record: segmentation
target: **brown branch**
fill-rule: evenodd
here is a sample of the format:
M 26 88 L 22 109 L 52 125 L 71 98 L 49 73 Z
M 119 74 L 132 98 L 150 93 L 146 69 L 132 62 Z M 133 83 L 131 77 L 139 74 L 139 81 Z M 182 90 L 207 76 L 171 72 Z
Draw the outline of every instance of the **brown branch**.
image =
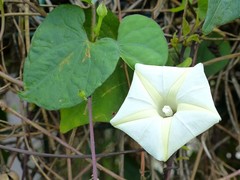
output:
M 23 87 L 23 82 L 16 79 L 6 74 L 1 71 L 0 72 L 0 77 L 2 77 L 4 79 L 8 80 L 8 81 L 17 85 L 21 87 Z
M 60 154 L 59 154 L 41 153 L 33 151 L 26 150 L 17 148 L 11 147 L 5 145 L 1 145 L 0 143 L 0 149 L 4 149 L 5 150 L 19 153 L 29 155 L 37 156 L 42 157 L 59 158 L 68 158 L 75 159 L 77 158 L 82 159 L 91 158 L 91 154 L 83 155 L 85 154 L 80 155 L 76 155 Z M 98 158 L 101 158 L 115 156 L 125 154 L 129 154 L 134 153 L 141 152 L 144 150 L 142 149 L 138 149 L 134 150 L 128 150 L 116 152 L 108 153 L 104 153 L 96 154 L 97 159 Z
M 204 66 L 210 65 L 214 63 L 229 59 L 236 58 L 236 57 L 240 57 L 240 53 L 234 53 L 236 54 L 231 54 L 223 56 L 216 58 L 213 59 L 203 63 Z
M 231 174 L 228 175 L 222 178 L 218 179 L 219 180 L 228 180 L 232 178 L 240 175 L 240 169 L 236 171 Z

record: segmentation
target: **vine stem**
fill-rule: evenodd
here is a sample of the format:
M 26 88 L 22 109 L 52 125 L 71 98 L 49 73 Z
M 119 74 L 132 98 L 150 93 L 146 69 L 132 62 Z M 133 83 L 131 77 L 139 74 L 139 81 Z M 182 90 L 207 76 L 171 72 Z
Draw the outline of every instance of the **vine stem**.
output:
M 167 165 L 165 169 L 164 167 L 164 180 L 170 180 L 171 178 L 171 172 L 173 168 L 174 161 L 175 157 L 175 153 L 167 160 L 166 165 Z
M 88 98 L 88 107 L 89 117 L 89 121 L 90 137 L 90 145 L 91 151 L 92 161 L 92 165 L 93 169 L 92 170 L 93 176 L 93 180 L 97 180 L 98 179 L 97 174 L 97 166 L 96 155 L 95 148 L 94 131 L 93 127 L 92 110 L 92 100 L 91 96 L 89 97 Z
M 94 4 L 91 6 L 92 11 L 91 24 L 91 41 L 94 42 L 95 36 L 94 30 L 96 23 L 96 8 Z

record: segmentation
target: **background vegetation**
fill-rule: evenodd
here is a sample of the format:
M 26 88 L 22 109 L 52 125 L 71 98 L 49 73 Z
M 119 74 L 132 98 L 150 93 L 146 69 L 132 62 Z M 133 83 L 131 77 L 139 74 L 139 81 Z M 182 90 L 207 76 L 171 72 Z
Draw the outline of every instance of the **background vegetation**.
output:
M 215 104 L 222 118 L 221 122 L 189 143 L 186 147 L 178 151 L 171 171 L 173 179 L 237 179 L 240 174 L 240 128 L 239 124 L 240 92 L 239 80 L 240 76 L 239 66 L 240 48 L 240 1 L 232 0 L 230 4 L 223 0 L 194 0 L 190 1 L 166 0 L 106 0 L 105 3 L 109 10 L 121 21 L 125 16 L 133 14 L 141 14 L 152 18 L 160 25 L 169 44 L 169 56 L 167 65 L 177 65 L 183 62 L 188 63 L 190 57 L 194 63 L 203 62 L 212 89 L 212 93 Z M 20 100 L 17 94 L 23 89 L 22 77 L 24 61 L 29 51 L 32 37 L 37 28 L 51 10 L 60 4 L 77 4 L 86 10 L 91 6 L 79 0 L 50 0 L 46 1 L 12 0 L 3 0 L 1 4 L 1 17 L 0 46 L 1 53 L 0 76 L 1 110 L 0 117 L 0 179 L 9 176 L 17 176 L 21 179 L 90 179 L 92 172 L 89 133 L 88 124 L 78 127 L 64 134 L 60 133 L 60 111 L 50 111 Z M 168 164 L 157 162 L 146 153 L 131 139 L 118 130 L 113 128 L 109 123 L 103 123 L 95 122 L 94 128 L 99 175 L 99 179 L 164 179 L 164 170 Z M 126 68 L 124 63 L 120 61 L 117 69 L 119 76 L 113 78 L 125 79 L 126 87 L 132 76 L 132 70 Z M 112 34 L 108 32 L 106 36 L 117 37 L 117 24 L 110 24 Z M 123 97 L 119 97 L 119 105 L 127 93 L 127 87 L 120 92 Z M 110 106 L 106 101 L 102 101 L 104 107 Z M 86 22 L 85 29 L 90 27 Z M 84 14 L 90 14 L 88 9 Z

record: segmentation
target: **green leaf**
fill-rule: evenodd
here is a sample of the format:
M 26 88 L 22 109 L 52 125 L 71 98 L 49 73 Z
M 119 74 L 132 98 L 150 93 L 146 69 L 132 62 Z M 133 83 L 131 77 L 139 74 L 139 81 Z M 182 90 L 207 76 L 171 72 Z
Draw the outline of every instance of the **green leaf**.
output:
M 182 0 L 180 5 L 178 7 L 172 8 L 169 10 L 174 13 L 178 12 L 183 11 L 186 5 L 187 1 L 186 0 Z M 192 4 L 192 0 L 188 0 L 190 4 L 191 2 Z
M 184 10 L 185 6 L 187 1 L 186 0 L 182 0 L 182 1 L 181 5 L 175 8 L 171 8 L 170 11 L 174 13 L 179 12 Z
M 183 17 L 183 21 L 182 25 L 183 29 L 182 29 L 184 37 L 185 37 L 189 34 L 191 29 L 190 30 L 190 26 L 186 19 Z
M 207 12 L 208 4 L 208 0 L 198 0 L 198 7 L 197 12 L 200 19 L 203 20 L 205 19 Z
M 191 35 L 186 39 L 186 43 L 189 43 L 193 41 L 200 43 L 199 35 L 197 34 L 193 34 Z
M 205 62 L 214 58 L 226 55 L 231 54 L 231 47 L 228 41 L 203 41 L 200 45 L 198 50 L 197 61 L 198 62 Z M 213 75 L 220 71 L 221 70 L 227 65 L 228 61 L 229 60 L 222 60 L 224 61 L 214 63 L 205 67 L 204 69 L 207 76 Z M 219 37 L 219 35 L 213 34 L 209 37 Z
M 179 38 L 177 37 L 176 32 L 173 34 L 172 40 L 171 38 L 170 42 L 172 47 L 176 48 L 179 42 Z
M 190 150 L 189 147 L 184 145 L 185 146 L 183 146 L 180 148 L 186 151 L 189 151 Z
M 103 20 L 102 25 L 101 27 L 99 36 L 100 38 L 105 37 L 109 37 L 115 39 L 117 39 L 117 34 L 119 26 L 119 20 L 117 16 L 113 13 L 110 11 L 108 11 L 107 15 Z
M 200 43 L 199 35 L 197 34 L 193 34 L 189 36 L 184 40 L 183 45 L 186 46 L 190 46 L 193 40 L 194 41 Z
M 85 19 L 84 12 L 80 7 L 71 5 L 62 5 L 53 10 L 35 32 L 29 54 L 25 62 L 23 76 L 25 88 L 24 92 L 20 92 L 20 96 L 27 101 L 32 102 L 47 109 L 51 110 L 69 107 L 76 105 L 84 100 L 79 96 L 79 92 L 84 92 L 88 96 L 92 94 L 97 87 L 98 87 L 111 75 L 115 68 L 119 57 L 119 51 L 116 42 L 112 39 L 108 38 L 104 38 L 92 44 L 88 39 L 83 26 Z
M 93 122 L 109 122 L 110 120 L 120 107 L 126 96 L 128 91 L 128 87 L 125 75 L 122 66 L 118 65 L 116 69 L 112 75 L 104 82 L 102 86 L 97 89 L 92 96 Z M 73 107 L 69 108 L 61 109 L 60 132 L 64 133 L 74 128 L 88 123 L 89 121 L 88 119 L 87 102 L 82 102 L 82 103 Z
M 181 63 L 176 66 L 178 67 L 190 67 L 192 63 L 192 58 L 189 57 L 187 58 Z
M 222 25 L 227 23 L 231 21 L 240 17 L 240 1 L 238 0 L 209 0 L 208 5 L 207 15 L 202 29 L 204 34 L 207 34 L 211 32 L 214 28 L 214 27 Z
M 120 55 L 125 62 L 133 69 L 136 63 L 148 64 L 155 65 L 163 65 L 166 63 L 168 54 L 168 46 L 165 38 L 163 32 L 157 23 L 151 19 L 141 15 L 132 15 L 124 18 L 120 24 L 118 34 L 118 42 L 120 50 Z

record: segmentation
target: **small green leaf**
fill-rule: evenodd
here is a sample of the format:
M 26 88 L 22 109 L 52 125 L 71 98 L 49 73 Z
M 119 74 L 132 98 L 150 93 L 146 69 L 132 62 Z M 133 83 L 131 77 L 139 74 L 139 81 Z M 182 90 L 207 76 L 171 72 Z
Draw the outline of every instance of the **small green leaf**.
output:
M 187 46 L 191 43 L 193 42 L 191 41 L 194 41 L 200 43 L 199 35 L 197 34 L 193 34 L 189 36 L 188 36 L 186 40 L 184 41 L 184 45 Z
M 182 25 L 183 29 L 182 27 L 183 35 L 185 38 L 190 32 L 190 26 L 186 19 L 184 18 L 186 17 L 183 17 L 183 21 Z
M 179 42 L 179 38 L 177 37 L 176 33 L 176 31 L 173 35 L 172 39 L 170 40 L 172 47 L 176 48 Z
M 192 58 L 189 57 L 187 58 L 181 63 L 176 66 L 178 67 L 190 67 L 192 63 Z
M 167 42 L 164 36 L 163 32 L 157 23 L 151 19 L 141 15 L 132 15 L 124 18 L 120 24 L 118 34 L 118 42 L 120 51 L 120 55 L 125 62 L 133 69 L 136 63 L 148 64 L 155 65 L 163 65 L 166 63 L 168 54 L 168 47 Z
M 187 1 L 186 0 L 182 0 L 182 1 L 181 5 L 175 8 L 171 8 L 170 11 L 174 13 L 179 12 L 184 10 L 185 6 Z
M 240 1 L 238 0 L 209 0 L 208 5 L 207 15 L 202 29 L 204 34 L 207 34 L 211 32 L 214 28 L 214 27 L 222 25 L 227 23 L 240 17 Z
M 188 146 L 185 145 L 180 148 L 186 151 L 189 151 L 190 150 Z
M 198 0 L 198 6 L 197 13 L 200 19 L 203 20 L 205 19 L 207 12 L 208 4 L 208 0 Z
M 32 40 L 32 44 L 27 58 L 25 62 L 23 78 L 25 87 L 24 92 L 20 92 L 20 96 L 27 101 L 32 102 L 47 109 L 51 110 L 69 107 L 76 105 L 84 100 L 78 95 L 79 91 L 84 91 L 87 97 L 92 94 L 97 87 L 98 87 L 111 75 L 115 68 L 119 58 L 119 53 L 118 46 L 114 40 L 109 38 L 103 38 L 94 43 L 90 42 L 84 29 L 83 24 L 85 20 L 84 12 L 80 7 L 71 5 L 61 5 L 52 11 L 36 31 Z
M 200 26 L 201 24 L 199 17 L 199 14 L 197 14 L 194 26 L 193 31 L 194 32 L 196 32 Z
M 183 11 L 185 7 L 187 4 L 187 0 L 182 0 L 180 5 L 178 7 L 172 8 L 169 10 L 174 13 L 178 12 Z M 191 2 L 192 4 L 192 0 L 188 0 L 190 4 Z
M 128 91 L 128 87 L 125 76 L 124 71 L 121 65 L 118 65 L 116 69 L 112 75 L 104 82 L 102 86 L 97 89 L 92 96 L 93 122 L 109 122 L 110 120 L 120 107 L 126 96 Z M 87 102 L 82 102 L 82 103 L 73 107 L 69 108 L 61 109 L 60 132 L 64 133 L 74 128 L 88 123 L 89 121 L 88 119 Z

